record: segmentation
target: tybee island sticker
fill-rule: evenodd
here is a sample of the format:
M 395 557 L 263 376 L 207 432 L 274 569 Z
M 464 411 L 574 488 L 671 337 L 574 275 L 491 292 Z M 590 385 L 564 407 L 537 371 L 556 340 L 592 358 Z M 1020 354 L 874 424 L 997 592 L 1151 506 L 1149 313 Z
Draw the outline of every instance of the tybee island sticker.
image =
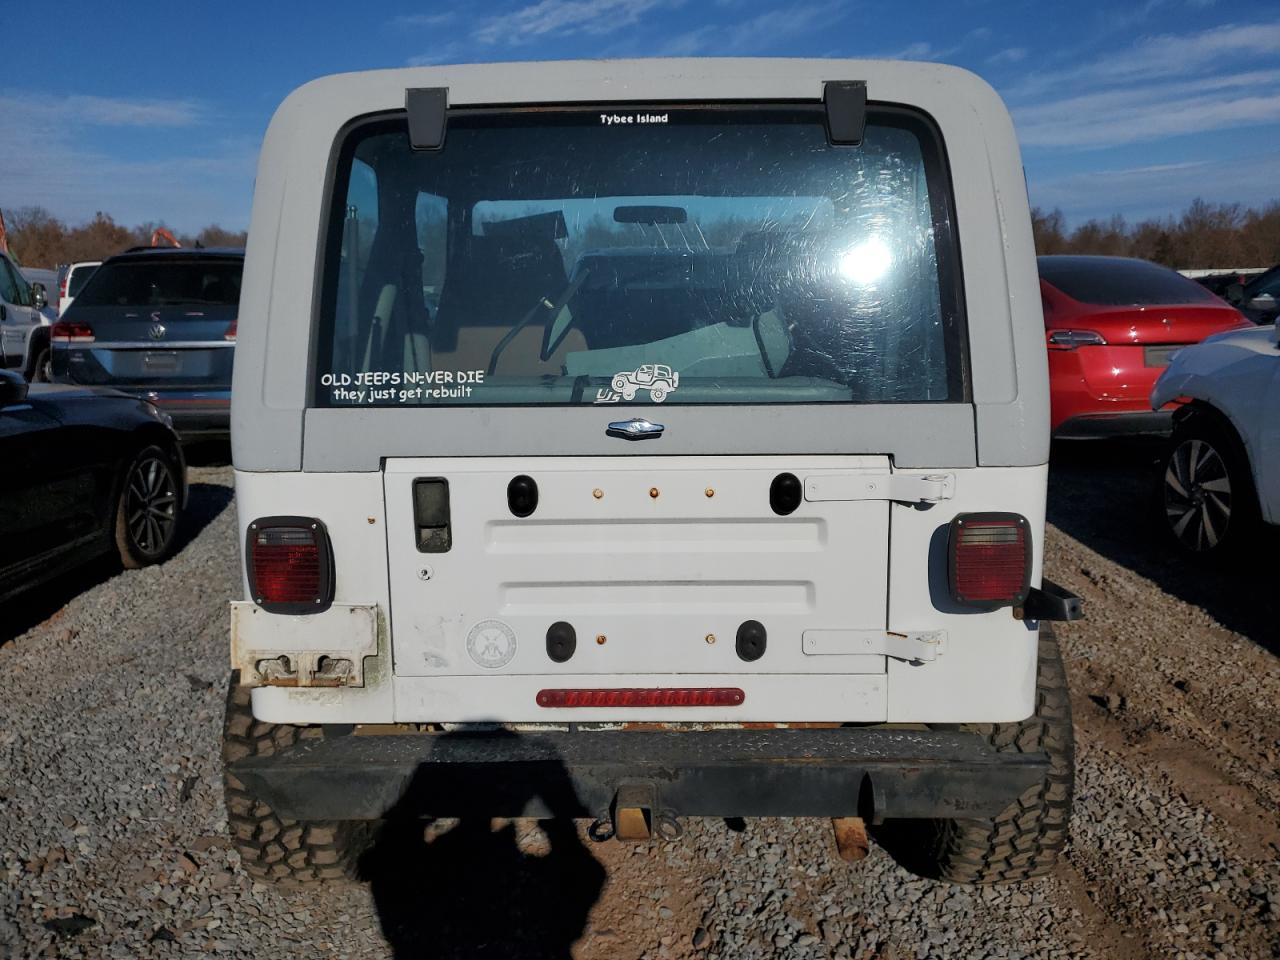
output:
M 474 625 L 467 635 L 466 644 L 468 653 L 477 664 L 488 669 L 496 669 L 504 666 L 512 660 L 516 651 L 517 644 L 515 632 L 504 622 L 497 620 L 483 620 Z

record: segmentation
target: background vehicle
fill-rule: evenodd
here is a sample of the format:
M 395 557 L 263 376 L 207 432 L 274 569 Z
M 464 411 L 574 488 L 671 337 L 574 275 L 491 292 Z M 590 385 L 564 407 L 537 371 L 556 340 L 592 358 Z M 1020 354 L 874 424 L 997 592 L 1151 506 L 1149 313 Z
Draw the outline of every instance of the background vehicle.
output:
M 1239 308 L 1246 317 L 1258 324 L 1275 323 L 1280 313 L 1280 264 L 1240 286 L 1234 285 L 1228 287 L 1225 296 L 1228 301 Z
M 99 555 L 116 551 L 125 567 L 138 567 L 162 561 L 171 552 L 186 495 L 185 466 L 176 434 L 152 405 L 113 391 L 43 385 L 30 386 L 13 371 L 0 371 L 0 568 L 0 601 Z
M 59 271 L 58 284 L 59 295 L 58 306 L 58 315 L 62 315 L 74 300 L 89 278 L 102 261 L 82 261 L 72 263 L 65 266 Z
M 57 304 L 50 299 L 57 284 L 58 272 L 53 270 L 20 266 L 15 261 L 15 265 L 31 287 L 39 284 L 45 293 L 45 305 L 40 309 L 46 323 L 52 323 L 57 317 Z
M 1179 353 L 1155 385 L 1150 403 L 1158 408 L 1177 396 L 1192 399 L 1175 413 L 1173 438 L 1164 452 L 1157 490 L 1157 508 L 1163 527 L 1181 547 L 1207 557 L 1238 552 L 1256 536 L 1262 523 L 1280 524 L 1280 346 L 1275 325 L 1269 325 L 1221 335 Z
M 1075 616 L 1075 600 L 1041 582 L 1050 400 L 1029 213 L 1013 125 L 994 91 L 968 72 L 935 65 L 850 61 L 645 60 L 429 68 L 329 77 L 292 93 L 270 124 L 258 172 L 243 309 L 251 317 L 237 349 L 232 440 L 246 595 L 232 604 L 233 681 L 225 730 L 227 805 L 241 860 L 257 876 L 314 879 L 342 874 L 374 819 L 448 815 L 597 817 L 597 832 L 638 840 L 679 816 L 829 816 L 851 856 L 867 821 L 896 821 L 880 838 L 922 873 L 968 882 L 1010 881 L 1046 873 L 1065 843 L 1072 788 L 1070 712 L 1061 657 L 1046 621 Z M 653 415 L 655 396 L 619 397 L 613 377 L 649 367 L 644 383 L 669 385 L 659 423 L 628 431 L 624 414 Z M 381 723 L 424 724 L 425 736 L 381 736 Z
M 1038 260 L 1050 372 L 1051 429 L 1056 437 L 1091 438 L 1138 433 L 1167 433 L 1171 424 L 1169 411 L 1151 411 L 1148 402 L 1153 385 L 1175 352 L 1212 334 L 1244 326 L 1245 318 L 1201 285 L 1157 264 L 1135 259 L 1094 256 L 1040 256 Z
M 30 284 L 9 255 L 0 252 L 0 353 L 4 367 L 17 370 L 29 380 L 40 381 L 49 380 L 49 320 L 42 312 L 46 305 L 45 287 L 41 283 Z
M 53 376 L 56 382 L 110 386 L 148 398 L 171 416 L 182 437 L 225 434 L 229 427 L 229 405 L 243 258 L 242 250 L 211 249 L 139 248 L 107 260 L 97 268 L 65 314 L 52 328 Z

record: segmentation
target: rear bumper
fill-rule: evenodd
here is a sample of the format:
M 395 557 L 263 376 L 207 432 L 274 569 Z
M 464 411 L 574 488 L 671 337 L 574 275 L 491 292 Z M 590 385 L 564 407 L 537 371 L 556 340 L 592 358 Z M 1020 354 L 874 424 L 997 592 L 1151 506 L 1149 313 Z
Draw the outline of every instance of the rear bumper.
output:
M 1065 436 L 1062 430 L 1075 421 L 1150 413 L 1149 400 L 1151 389 L 1165 368 L 1145 365 L 1144 347 L 1133 345 L 1084 346 L 1071 351 L 1049 350 L 1049 357 L 1052 429 L 1055 436 Z
M 606 730 L 520 734 L 505 732 L 348 736 L 304 741 L 271 756 L 246 758 L 231 765 L 231 771 L 286 818 L 308 820 L 475 816 L 596 817 L 609 809 L 620 787 L 642 786 L 653 791 L 658 809 L 675 816 L 808 817 L 861 816 L 875 823 L 888 818 L 953 818 L 994 816 L 1046 775 L 1049 759 L 1043 754 L 997 753 L 976 733 L 876 727 L 820 729 L 620 731 Z
M 141 395 L 171 417 L 175 428 L 184 440 L 197 436 L 228 436 L 230 431 L 230 390 L 164 390 L 142 389 Z
M 1117 413 L 1084 415 L 1070 418 L 1057 427 L 1053 437 L 1060 439 L 1098 439 L 1123 436 L 1168 436 L 1173 430 L 1173 411 L 1155 411 L 1147 410 Z

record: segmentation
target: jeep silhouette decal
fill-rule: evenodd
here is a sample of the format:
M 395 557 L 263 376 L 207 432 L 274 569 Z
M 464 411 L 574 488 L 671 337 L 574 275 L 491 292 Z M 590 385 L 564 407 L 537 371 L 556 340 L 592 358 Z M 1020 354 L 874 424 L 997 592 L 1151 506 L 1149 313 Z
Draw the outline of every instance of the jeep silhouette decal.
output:
M 668 395 L 677 389 L 679 382 L 679 374 L 666 364 L 645 364 L 632 371 L 622 371 L 613 376 L 610 390 L 599 390 L 595 402 L 600 403 L 616 402 L 620 399 L 630 402 L 635 399 L 638 390 L 647 390 L 653 403 L 663 403 Z

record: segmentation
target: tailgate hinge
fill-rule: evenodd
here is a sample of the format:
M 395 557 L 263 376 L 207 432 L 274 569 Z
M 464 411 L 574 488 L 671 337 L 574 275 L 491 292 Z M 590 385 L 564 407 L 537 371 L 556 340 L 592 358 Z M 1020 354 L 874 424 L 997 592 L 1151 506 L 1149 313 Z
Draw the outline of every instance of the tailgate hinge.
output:
M 952 498 L 954 487 L 954 474 L 937 474 L 917 475 L 901 473 L 890 474 L 868 472 L 862 473 L 817 475 L 805 478 L 805 499 L 810 502 L 833 501 L 884 500 L 907 503 L 935 503 Z
M 802 635 L 802 648 L 805 655 L 880 655 L 911 662 L 931 662 L 944 652 L 947 638 L 946 630 L 898 632 L 878 630 L 805 630 Z

